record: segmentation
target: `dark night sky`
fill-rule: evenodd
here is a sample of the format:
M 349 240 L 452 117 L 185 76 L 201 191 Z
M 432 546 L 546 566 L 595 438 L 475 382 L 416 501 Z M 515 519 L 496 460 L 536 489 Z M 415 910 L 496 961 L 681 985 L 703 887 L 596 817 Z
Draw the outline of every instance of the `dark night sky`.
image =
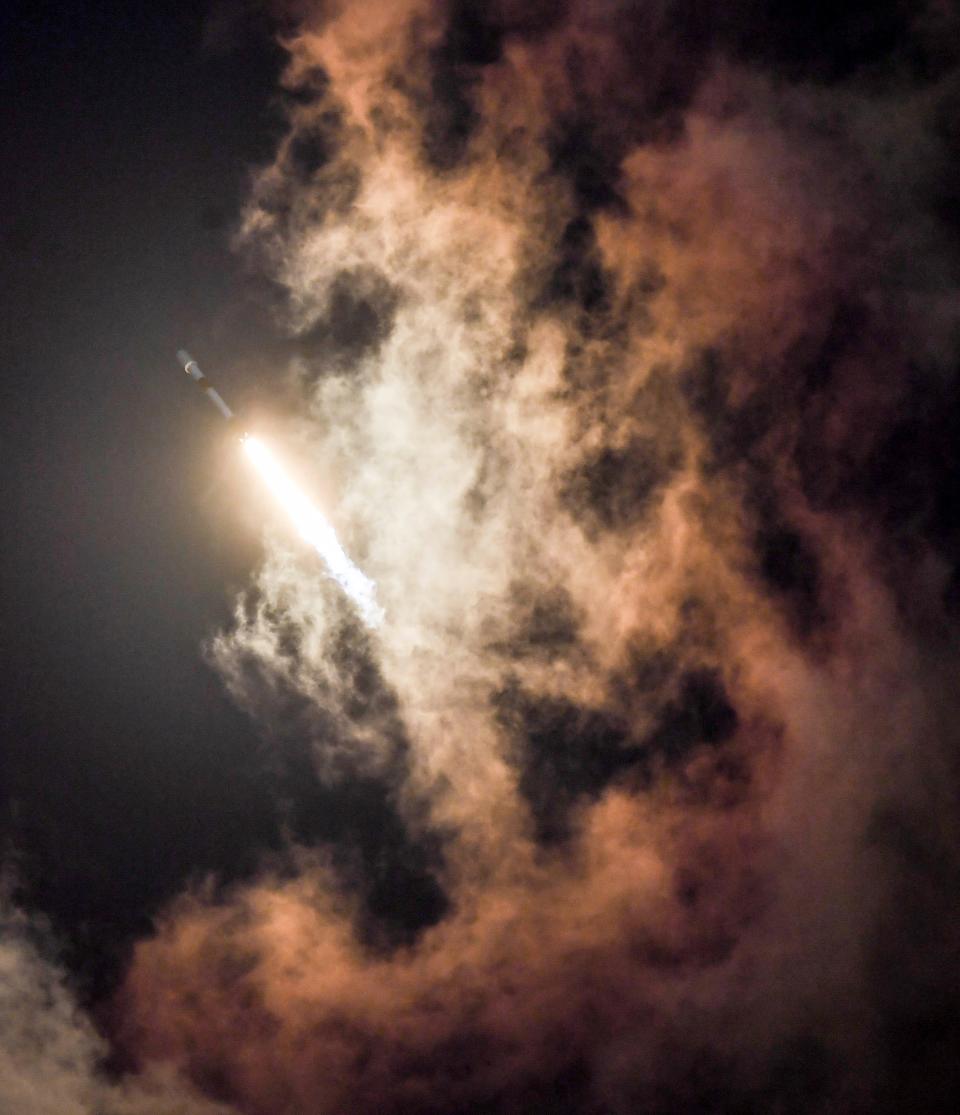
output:
M 230 612 L 229 586 L 243 582 L 257 553 L 257 535 L 231 511 L 228 465 L 214 420 L 178 373 L 174 352 L 183 343 L 223 370 L 270 348 L 270 321 L 227 245 L 254 163 L 268 159 L 280 127 L 273 96 L 281 57 L 264 28 L 241 24 L 227 42 L 210 44 L 208 5 L 48 4 L 6 5 L 2 17 L 2 366 L 3 590 L 2 824 L 22 860 L 19 877 L 28 901 L 44 910 L 73 945 L 116 960 L 115 949 L 192 872 L 240 870 L 249 847 L 275 837 L 275 810 L 256 763 L 257 736 L 201 659 L 200 643 Z M 237 375 L 223 391 L 240 395 L 245 383 Z
M 0 974 L 0 1106 L 59 1065 L 48 1095 L 98 1094 L 104 1115 L 340 1115 L 668 1115 L 885 1115 L 955 1111 L 960 1020 L 960 737 L 960 126 L 960 13 L 953 3 L 460 0 L 126 3 L 6 4 L 0 18 Z M 177 348 L 189 348 L 232 406 L 275 432 L 385 603 L 385 628 L 371 634 L 239 467 L 234 442 L 176 365 Z M 53 1017 L 76 1062 L 35 1036 Z

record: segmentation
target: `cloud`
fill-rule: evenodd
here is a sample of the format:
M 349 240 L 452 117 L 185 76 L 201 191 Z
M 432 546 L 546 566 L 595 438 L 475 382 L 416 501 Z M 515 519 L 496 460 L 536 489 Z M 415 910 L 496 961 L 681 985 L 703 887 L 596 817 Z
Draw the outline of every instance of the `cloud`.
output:
M 112 1080 L 103 1067 L 109 1048 L 73 996 L 63 971 L 50 956 L 51 944 L 43 929 L 4 900 L 0 915 L 0 1109 L 24 1115 L 231 1115 L 228 1106 L 207 1101 L 171 1070 L 151 1071 L 135 1080 Z
M 388 618 L 380 634 L 365 633 L 309 554 L 271 525 L 260 574 L 208 651 L 238 702 L 261 722 L 287 778 L 292 852 L 250 886 L 182 896 L 138 946 L 117 1006 L 114 1040 L 139 1066 L 174 1065 L 210 1094 L 250 1113 L 769 1110 L 788 1112 L 946 1110 L 960 997 L 948 927 L 957 915 L 955 615 L 960 533 L 948 494 L 957 460 L 958 256 L 942 207 L 951 139 L 938 122 L 955 91 L 954 61 L 935 51 L 924 12 L 911 23 L 895 5 L 877 15 L 822 17 L 817 50 L 763 5 L 742 5 L 728 18 L 688 4 L 438 5 L 368 1 L 299 8 L 286 29 L 289 134 L 257 182 L 244 220 L 243 247 L 290 292 L 282 325 L 301 343 L 288 375 L 303 397 L 303 417 L 276 438 L 326 500 L 349 551 L 375 581 Z

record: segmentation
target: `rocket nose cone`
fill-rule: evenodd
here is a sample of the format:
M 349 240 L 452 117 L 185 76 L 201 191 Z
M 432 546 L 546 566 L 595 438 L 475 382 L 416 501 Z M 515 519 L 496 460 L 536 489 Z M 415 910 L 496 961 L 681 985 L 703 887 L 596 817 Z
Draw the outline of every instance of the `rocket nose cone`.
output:
M 181 367 L 184 368 L 192 361 L 192 358 L 186 350 L 181 349 L 177 351 L 177 359 Z

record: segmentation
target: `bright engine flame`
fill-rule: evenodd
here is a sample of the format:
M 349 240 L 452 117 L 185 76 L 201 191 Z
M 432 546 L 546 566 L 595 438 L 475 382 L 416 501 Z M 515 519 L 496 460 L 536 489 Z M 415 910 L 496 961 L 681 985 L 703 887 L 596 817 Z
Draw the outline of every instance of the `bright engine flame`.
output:
M 261 477 L 290 517 L 300 534 L 322 557 L 330 573 L 356 605 L 368 626 L 377 627 L 383 619 L 383 611 L 375 599 L 376 585 L 354 565 L 341 546 L 334 529 L 325 517 L 295 485 L 269 450 L 258 438 L 244 434 L 242 444 L 247 455 Z

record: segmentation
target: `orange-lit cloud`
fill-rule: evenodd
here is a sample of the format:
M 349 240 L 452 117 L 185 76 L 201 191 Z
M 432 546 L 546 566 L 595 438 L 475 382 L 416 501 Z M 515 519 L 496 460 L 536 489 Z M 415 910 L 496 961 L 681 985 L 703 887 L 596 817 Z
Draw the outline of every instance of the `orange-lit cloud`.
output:
M 387 619 L 375 637 L 352 621 L 309 552 L 271 536 L 259 580 L 209 650 L 233 694 L 325 782 L 378 781 L 404 826 L 395 842 L 444 897 L 399 943 L 389 928 L 405 901 L 370 907 L 371 862 L 347 864 L 304 831 L 288 863 L 233 893 L 184 896 L 138 948 L 117 1006 L 116 1041 L 141 1065 L 172 1064 L 213 1096 L 251 1113 L 765 1110 L 884 1110 L 893 1013 L 919 1009 L 895 977 L 899 931 L 923 981 L 939 964 L 942 1001 L 959 992 L 943 918 L 954 916 L 956 811 L 948 792 L 957 648 L 945 600 L 957 530 L 909 470 L 943 481 L 927 458 L 897 462 L 896 445 L 941 444 L 957 352 L 956 273 L 927 206 L 935 159 L 902 156 L 932 117 L 949 77 L 922 86 L 779 73 L 717 19 L 702 26 L 684 4 L 457 5 L 369 2 L 317 5 L 288 32 L 290 132 L 256 183 L 242 240 L 290 293 L 287 327 L 302 343 L 288 374 L 303 389 L 304 420 L 286 436 L 341 486 L 334 515 L 347 547 L 377 586 Z M 925 932 L 898 906 L 905 889 L 914 895 Z

